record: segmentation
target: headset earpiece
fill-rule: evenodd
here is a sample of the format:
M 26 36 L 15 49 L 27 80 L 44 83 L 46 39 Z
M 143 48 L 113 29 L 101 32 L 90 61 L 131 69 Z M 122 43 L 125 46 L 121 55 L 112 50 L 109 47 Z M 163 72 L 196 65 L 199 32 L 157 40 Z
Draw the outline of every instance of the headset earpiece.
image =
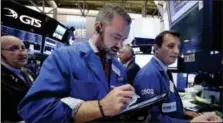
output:
M 97 33 L 101 34 L 100 27 L 96 27 L 96 29 Z
M 101 28 L 102 30 L 102 23 L 99 23 L 100 25 L 96 27 L 96 30 L 98 34 L 101 34 L 102 32 Z

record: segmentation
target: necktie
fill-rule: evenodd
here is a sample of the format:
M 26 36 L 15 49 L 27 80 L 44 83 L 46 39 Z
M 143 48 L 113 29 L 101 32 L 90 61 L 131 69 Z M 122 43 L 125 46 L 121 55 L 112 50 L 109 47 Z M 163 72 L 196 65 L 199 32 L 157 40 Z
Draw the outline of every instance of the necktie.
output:
M 173 82 L 173 78 L 172 73 L 168 70 L 167 69 L 167 74 L 170 80 Z
M 170 84 L 169 88 L 174 94 L 175 90 L 177 90 L 177 89 L 174 83 L 173 78 L 171 71 L 167 70 L 167 74 L 170 81 L 171 81 Z
M 111 79 L 109 78 L 110 74 L 110 66 L 109 59 L 106 58 L 106 57 L 102 57 L 104 58 L 101 58 L 103 68 L 107 79 L 107 80 Z
M 21 72 L 20 72 L 24 79 L 26 83 L 29 87 L 33 84 L 32 83 L 28 76 L 25 72 L 21 70 Z
M 101 52 L 97 53 L 97 54 L 100 58 L 102 64 L 106 77 L 109 82 L 110 79 L 110 74 L 111 64 L 111 60 L 107 58 L 105 53 L 99 53 Z

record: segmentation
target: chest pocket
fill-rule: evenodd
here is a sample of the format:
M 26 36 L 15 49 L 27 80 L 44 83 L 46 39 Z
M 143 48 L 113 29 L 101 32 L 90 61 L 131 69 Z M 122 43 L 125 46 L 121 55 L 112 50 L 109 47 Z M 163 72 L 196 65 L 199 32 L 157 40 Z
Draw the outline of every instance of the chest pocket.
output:
M 72 97 L 84 100 L 92 100 L 97 99 L 99 87 L 97 83 L 98 82 L 86 81 L 88 80 L 84 81 L 86 80 L 75 80 L 71 82 L 70 96 L 72 96 Z
M 112 86 L 117 87 L 122 85 L 126 83 L 125 80 L 125 78 L 123 76 L 119 76 L 115 73 L 112 71 L 110 82 L 110 86 Z
M 125 79 L 123 75 L 121 75 L 121 71 L 113 64 L 112 63 L 111 76 L 111 80 L 110 81 L 112 86 L 116 86 L 114 87 L 120 86 L 124 84 L 126 84 L 126 83 Z

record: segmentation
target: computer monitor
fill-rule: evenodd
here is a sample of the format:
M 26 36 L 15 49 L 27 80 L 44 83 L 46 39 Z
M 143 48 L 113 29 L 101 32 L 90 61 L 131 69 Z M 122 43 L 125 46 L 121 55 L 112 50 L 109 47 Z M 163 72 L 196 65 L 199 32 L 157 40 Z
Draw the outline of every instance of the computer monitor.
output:
M 65 44 L 51 38 L 47 37 L 45 39 L 43 51 L 43 54 L 50 55 L 55 49 L 60 48 L 65 46 Z
M 182 18 L 183 14 L 184 16 L 186 12 L 187 13 L 191 8 L 197 4 L 198 4 L 198 0 L 196 1 L 185 1 L 181 0 L 183 1 L 177 0 L 179 1 L 175 0 L 177 1 L 172 0 L 174 1 L 168 1 L 167 7 L 169 18 L 170 25 L 173 25 L 177 21 L 181 20 L 179 19 Z
M 51 38 L 51 39 L 59 41 L 59 42 L 68 43 L 69 39 L 69 38 L 71 35 L 70 30 L 65 26 L 56 20 L 51 18 L 50 18 L 46 21 L 45 26 L 46 29 L 44 33 L 47 36 L 45 37 Z
M 178 91 L 184 92 L 185 90 L 186 87 L 187 89 L 187 75 L 188 77 L 187 73 L 172 73 L 174 83 Z
M 62 39 L 67 29 L 60 25 L 57 25 L 57 26 L 52 36 L 57 39 L 59 40 L 63 40 Z

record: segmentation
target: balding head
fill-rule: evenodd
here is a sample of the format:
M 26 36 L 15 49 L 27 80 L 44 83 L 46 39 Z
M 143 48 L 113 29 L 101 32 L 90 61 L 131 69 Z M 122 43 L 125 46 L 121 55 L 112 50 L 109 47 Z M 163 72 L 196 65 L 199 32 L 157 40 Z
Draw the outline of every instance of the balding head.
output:
M 134 52 L 131 46 L 127 44 L 128 45 L 126 45 L 121 49 L 123 52 L 127 52 L 128 53 L 132 56 L 134 56 Z
M 1 60 L 7 64 L 11 66 L 16 68 L 20 68 L 24 66 L 27 62 L 27 51 L 23 42 L 19 38 L 12 36 L 6 35 L 8 36 L 1 36 Z
M 4 48 L 6 45 L 11 43 L 12 42 L 17 41 L 21 42 L 20 39 L 14 36 L 7 35 L 5 36 L 1 36 L 0 40 L 1 38 L 1 48 Z
M 126 45 L 120 50 L 119 55 L 119 57 L 122 63 L 125 64 L 126 63 L 130 60 L 134 58 L 134 52 L 130 45 Z

